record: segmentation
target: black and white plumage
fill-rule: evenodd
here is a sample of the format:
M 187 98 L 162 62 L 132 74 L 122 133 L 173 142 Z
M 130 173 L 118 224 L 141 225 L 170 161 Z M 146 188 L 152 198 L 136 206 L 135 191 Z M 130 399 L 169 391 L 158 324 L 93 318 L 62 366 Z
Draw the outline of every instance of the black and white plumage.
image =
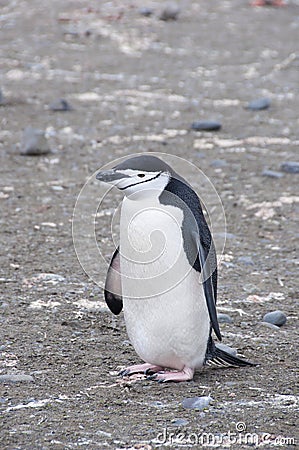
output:
M 105 299 L 110 310 L 115 314 L 119 314 L 123 308 L 128 335 L 137 353 L 145 364 L 128 367 L 121 373 L 129 375 L 138 372 L 145 372 L 158 381 L 184 381 L 192 379 L 195 371 L 206 363 L 225 365 L 243 366 L 252 364 L 215 347 L 212 337 L 212 329 L 220 341 L 221 337 L 216 311 L 217 285 L 217 262 L 214 244 L 197 195 L 189 184 L 168 165 L 160 159 L 150 155 L 144 155 L 131 158 L 118 165 L 114 169 L 97 173 L 96 179 L 113 184 L 125 194 L 121 209 L 120 232 L 120 247 L 114 252 L 107 275 L 105 289 Z

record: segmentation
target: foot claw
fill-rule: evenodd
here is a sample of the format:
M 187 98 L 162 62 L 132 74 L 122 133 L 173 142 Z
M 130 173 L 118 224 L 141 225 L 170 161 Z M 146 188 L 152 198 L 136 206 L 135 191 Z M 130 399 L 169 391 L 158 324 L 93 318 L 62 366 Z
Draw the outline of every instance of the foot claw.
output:
M 153 373 L 155 374 L 149 375 L 148 374 L 147 379 L 150 380 L 155 380 L 157 377 L 157 373 Z
M 151 368 L 149 368 L 145 370 L 144 373 L 146 375 L 151 376 L 149 375 L 154 375 L 156 372 Z
M 139 373 L 146 375 L 150 374 L 154 374 L 159 371 L 162 370 L 162 367 L 147 363 L 143 364 L 130 366 L 122 370 L 117 374 L 122 377 L 126 376 L 130 376 L 134 374 Z
M 130 374 L 130 371 L 128 369 L 124 369 L 118 372 L 118 376 L 124 377 L 125 376 L 126 376 Z

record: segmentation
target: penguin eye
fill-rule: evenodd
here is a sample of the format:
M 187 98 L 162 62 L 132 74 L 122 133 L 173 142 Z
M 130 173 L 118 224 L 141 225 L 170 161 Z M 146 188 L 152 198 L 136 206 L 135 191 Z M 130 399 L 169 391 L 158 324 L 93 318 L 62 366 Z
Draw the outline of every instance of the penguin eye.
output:
M 140 179 L 141 178 L 146 177 L 144 176 L 146 175 L 141 173 L 137 175 Z

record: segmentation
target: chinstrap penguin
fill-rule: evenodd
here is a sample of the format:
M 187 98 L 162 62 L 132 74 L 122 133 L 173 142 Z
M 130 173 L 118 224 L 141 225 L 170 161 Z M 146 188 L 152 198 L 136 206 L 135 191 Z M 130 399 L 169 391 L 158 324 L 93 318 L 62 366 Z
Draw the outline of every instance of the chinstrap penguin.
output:
M 106 302 L 111 311 L 117 315 L 123 310 L 128 336 L 138 355 L 146 363 L 128 367 L 119 374 L 124 376 L 136 373 L 145 373 L 149 378 L 160 382 L 173 381 L 187 381 L 192 379 L 195 371 L 207 364 L 223 366 L 247 366 L 252 364 L 215 346 L 212 336 L 213 330 L 220 341 L 221 337 L 216 311 L 217 285 L 217 263 L 215 247 L 197 195 L 189 184 L 167 164 L 158 158 L 150 155 L 143 155 L 130 158 L 109 170 L 99 172 L 95 177 L 100 181 L 114 185 L 125 194 L 121 207 L 120 230 L 120 245 L 113 254 L 107 274 L 104 293 Z

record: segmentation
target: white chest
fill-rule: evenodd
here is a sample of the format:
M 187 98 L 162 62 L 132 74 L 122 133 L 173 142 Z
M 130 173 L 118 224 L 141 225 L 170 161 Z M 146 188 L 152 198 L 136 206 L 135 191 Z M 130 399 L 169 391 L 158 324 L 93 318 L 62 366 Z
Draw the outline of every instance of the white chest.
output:
M 161 205 L 157 199 L 153 198 L 138 202 L 125 199 L 122 206 L 120 227 L 121 259 L 121 265 L 123 288 L 123 294 L 132 297 L 146 297 L 160 294 L 173 287 L 175 281 L 185 275 L 190 268 L 184 251 L 182 233 L 183 211 L 177 207 Z

